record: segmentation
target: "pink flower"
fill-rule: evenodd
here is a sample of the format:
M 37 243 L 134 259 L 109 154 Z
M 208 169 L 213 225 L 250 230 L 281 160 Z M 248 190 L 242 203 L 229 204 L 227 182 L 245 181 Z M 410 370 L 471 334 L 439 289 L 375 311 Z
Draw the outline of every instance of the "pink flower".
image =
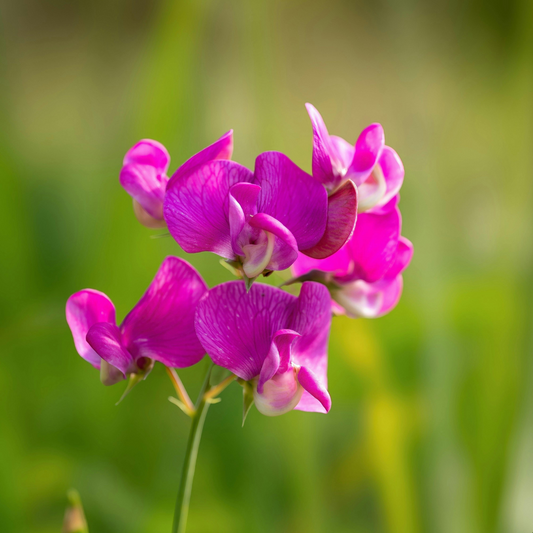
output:
M 116 326 L 114 305 L 106 295 L 96 290 L 86 289 L 73 294 L 68 300 L 66 306 L 66 318 L 72 332 L 76 349 L 81 357 L 100 370 L 102 382 L 106 385 L 114 384 L 130 374 L 143 374 L 150 370 L 154 360 L 167 366 L 181 368 L 193 365 L 202 359 L 205 353 L 196 335 L 194 327 L 194 315 L 198 302 L 207 290 L 207 286 L 196 270 L 184 260 L 176 257 L 167 257 L 163 262 L 150 286 L 142 298 L 126 317 L 120 327 Z
M 391 201 L 380 209 L 359 215 L 357 225 L 351 239 L 340 251 L 325 260 L 315 260 L 301 254 L 293 266 L 293 272 L 302 279 L 319 279 L 327 285 L 331 293 L 333 311 L 339 314 L 345 313 L 351 317 L 361 317 L 372 318 L 382 316 L 394 308 L 398 302 L 402 291 L 403 281 L 401 273 L 411 262 L 413 247 L 410 241 L 400 235 L 401 217 L 395 196 Z
M 255 403 L 259 411 L 269 416 L 283 414 L 293 409 L 318 412 L 329 412 L 331 401 L 327 388 L 327 347 L 331 318 L 330 298 L 326 287 L 312 282 L 303 283 L 299 298 L 277 288 L 262 284 L 254 284 L 247 294 L 243 281 L 233 281 L 214 287 L 200 303 L 196 315 L 196 332 L 204 348 L 215 363 L 229 370 L 253 386 Z
M 133 198 L 134 211 L 141 224 L 151 228 L 166 227 L 163 215 L 163 205 L 165 194 L 169 180 L 167 173 L 170 161 L 170 157 L 165 147 L 157 141 L 146 139 L 140 141 L 126 153 L 120 175 L 120 182 L 123 187 Z M 193 156 L 177 169 L 170 181 L 178 179 L 196 167 L 217 159 L 230 159 L 233 151 L 233 142 L 232 131 L 229 131 L 214 143 Z
M 361 213 L 387 204 L 399 191 L 403 182 L 404 172 L 402 162 L 394 150 L 386 145 L 382 126 L 377 123 L 372 124 L 363 130 L 359 136 L 354 147 L 342 138 L 329 134 L 322 118 L 318 111 L 310 104 L 305 104 L 312 122 L 314 138 L 312 167 L 314 176 L 323 183 L 330 193 L 334 194 L 350 180 L 357 186 L 358 198 L 358 211 Z
M 215 253 L 232 262 L 250 279 L 269 271 L 286 269 L 296 260 L 299 250 L 306 250 L 317 244 L 324 234 L 327 216 L 327 195 L 323 186 L 293 163 L 288 157 L 278 152 L 265 152 L 256 158 L 255 173 L 232 161 L 212 161 L 177 179 L 173 178 L 169 184 L 165 198 L 164 215 L 170 232 L 179 245 L 188 253 L 208 251 Z

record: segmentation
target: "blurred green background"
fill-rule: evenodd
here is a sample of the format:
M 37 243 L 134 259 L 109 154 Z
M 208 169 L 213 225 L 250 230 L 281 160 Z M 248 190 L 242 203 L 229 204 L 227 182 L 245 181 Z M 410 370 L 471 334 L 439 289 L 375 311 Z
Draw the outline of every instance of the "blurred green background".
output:
M 326 0 L 133 0 L 5 0 L 0 5 L 0 243 L 0 532 L 59 532 L 69 486 L 80 489 L 92 533 L 168 533 L 189 421 L 167 398 L 173 390 L 161 366 L 117 408 L 123 385 L 103 388 L 97 372 L 77 355 L 63 314 L 68 295 L 86 286 L 104 291 L 114 300 L 120 320 L 138 301 L 165 255 L 184 255 L 170 238 L 151 239 L 154 232 L 137 224 L 129 197 L 117 184 L 123 153 L 141 137 L 163 141 L 172 155 L 171 170 L 232 127 L 236 133 L 234 159 L 250 167 L 259 151 L 282 150 L 307 171 L 311 168 L 312 134 L 304 103 L 310 101 L 321 111 L 330 131 L 354 142 L 362 128 L 374 120 L 383 123 L 388 143 L 398 151 L 407 169 L 402 195 L 403 233 L 415 243 L 415 257 L 406 274 L 403 300 L 390 315 L 375 321 L 335 318 L 332 332 L 329 374 L 333 408 L 327 416 L 294 412 L 272 420 L 253 411 L 241 430 L 241 389 L 234 383 L 209 412 L 195 480 L 188 533 L 520 533 L 533 531 L 533 308 L 533 41 L 531 0 Z M 187 257 L 212 285 L 230 278 L 212 254 Z M 203 364 L 180 373 L 195 395 L 204 369 Z

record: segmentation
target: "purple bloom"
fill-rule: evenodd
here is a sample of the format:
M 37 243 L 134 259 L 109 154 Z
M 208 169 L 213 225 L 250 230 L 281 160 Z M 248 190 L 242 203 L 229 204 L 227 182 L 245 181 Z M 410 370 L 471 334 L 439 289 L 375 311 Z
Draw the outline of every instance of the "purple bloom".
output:
M 253 384 L 254 390 L 254 400 L 259 411 L 270 416 L 282 414 L 294 408 L 302 411 L 328 412 L 332 403 L 327 388 L 327 345 L 331 320 L 330 298 L 326 286 L 308 281 L 302 285 L 300 296 L 296 297 L 275 287 L 256 283 L 247 294 L 243 281 L 232 281 L 212 288 L 198 306 L 195 325 L 197 334 L 206 351 L 215 363 L 230 370 L 240 378 Z
M 296 259 L 299 250 L 305 250 L 316 245 L 324 234 L 327 215 L 327 193 L 322 185 L 298 167 L 286 156 L 278 152 L 267 152 L 259 155 L 256 160 L 254 173 L 235 162 L 218 160 L 210 162 L 170 182 L 165 199 L 164 214 L 170 233 L 187 253 L 207 251 L 213 252 L 236 264 L 250 280 L 264 272 L 287 269 Z
M 321 181 L 331 194 L 338 190 L 350 179 L 357 186 L 358 196 L 358 211 L 363 212 L 383 206 L 389 202 L 399 191 L 403 182 L 404 172 L 402 162 L 394 150 L 386 145 L 382 125 L 375 123 L 365 128 L 358 138 L 354 147 L 342 138 L 329 134 L 322 118 L 318 111 L 310 104 L 306 105 L 313 127 L 314 139 L 312 168 L 314 177 Z
M 163 215 L 163 205 L 165 194 L 169 181 L 167 174 L 170 161 L 170 157 L 165 147 L 157 141 L 146 139 L 140 141 L 126 153 L 120 175 L 120 182 L 123 187 L 133 198 L 134 211 L 139 221 L 144 225 L 151 228 L 166 227 Z M 170 181 L 177 179 L 191 170 L 212 160 L 221 159 L 226 160 L 231 158 L 233 147 L 232 131 L 229 131 L 214 143 L 192 157 L 177 169 Z
M 357 225 L 352 237 L 344 247 L 335 254 L 325 260 L 317 260 L 301 255 L 293 266 L 293 272 L 304 279 L 321 278 L 330 288 L 333 310 L 339 314 L 345 313 L 349 316 L 372 318 L 382 316 L 394 308 L 398 302 L 401 295 L 403 283 L 401 272 L 411 263 L 413 247 L 410 241 L 400 235 L 401 225 L 401 216 L 397 204 L 398 197 L 394 197 L 389 203 L 377 210 L 359 215 Z M 317 270 L 328 273 L 324 275 L 317 274 Z
M 167 366 L 180 368 L 195 365 L 205 353 L 196 335 L 194 327 L 194 313 L 199 300 L 207 290 L 207 286 L 196 270 L 183 259 L 168 256 L 163 262 L 150 286 L 142 298 L 126 317 L 120 327 L 116 326 L 114 305 L 106 295 L 96 290 L 86 289 L 73 294 L 67 301 L 66 317 L 74 338 L 74 342 L 79 355 L 101 371 L 102 382 L 108 386 L 124 379 L 128 374 L 145 373 L 156 360 Z

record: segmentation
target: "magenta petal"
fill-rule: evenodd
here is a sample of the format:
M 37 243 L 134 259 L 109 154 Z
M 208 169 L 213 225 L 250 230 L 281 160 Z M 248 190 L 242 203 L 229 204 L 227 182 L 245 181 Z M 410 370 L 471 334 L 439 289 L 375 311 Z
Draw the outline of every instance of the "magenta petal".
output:
M 286 413 L 294 409 L 300 401 L 302 396 L 305 391 L 297 379 L 297 370 L 291 366 L 287 371 L 283 372 L 279 371 L 269 380 L 264 383 L 261 392 L 257 386 L 254 391 L 254 402 L 256 407 L 259 412 L 267 416 L 278 416 Z
M 296 260 L 298 256 L 298 249 L 296 240 L 290 231 L 277 220 L 270 216 L 263 213 L 259 213 L 250 219 L 249 224 L 254 228 L 261 229 L 269 232 L 274 235 L 274 247 L 269 261 L 265 267 L 269 270 L 283 270 L 290 267 Z
M 228 369 L 242 379 L 249 380 L 259 375 L 265 359 L 269 352 L 274 335 L 279 330 L 287 327 L 288 320 L 297 298 L 275 287 L 258 283 L 254 283 L 247 294 L 244 281 L 231 281 L 212 288 L 198 305 L 195 324 L 198 338 L 214 363 Z
M 148 165 L 128 164 L 121 169 L 119 179 L 122 186 L 141 206 L 151 217 L 159 220 L 163 220 L 163 202 L 168 179 L 162 174 L 158 173 L 155 167 Z
M 230 189 L 228 211 L 228 219 L 230 232 L 231 244 L 233 252 L 238 255 L 245 255 L 239 242 L 239 238 L 245 226 L 246 220 L 242 207 L 234 197 L 231 190 L 240 184 L 236 184 Z
M 134 213 L 138 221 L 143 225 L 148 228 L 155 229 L 166 228 L 166 224 L 163 218 L 157 219 L 153 217 L 142 207 L 138 201 L 134 199 L 133 202 L 133 207 Z M 161 214 L 162 212 L 162 204 L 161 202 Z
M 248 183 L 237 183 L 231 187 L 229 195 L 229 211 L 228 215 L 232 248 L 234 253 L 243 256 L 244 252 L 239 241 L 247 219 L 252 215 L 256 214 L 257 210 L 257 199 L 260 192 L 260 187 L 254 184 Z
M 263 388 L 264 384 L 272 378 L 277 373 L 280 363 L 280 355 L 277 347 L 274 341 L 271 344 L 270 349 L 262 365 L 257 386 L 257 390 L 261 395 L 263 392 Z
M 374 318 L 384 315 L 396 306 L 402 293 L 403 281 L 401 273 L 410 263 L 413 253 L 413 247 L 410 241 L 404 237 L 400 237 L 390 266 L 382 278 L 370 283 L 360 279 L 343 284 L 339 289 L 332 291 L 333 305 L 336 312 L 343 311 L 349 316 L 355 318 L 359 317 Z M 388 216 L 392 218 L 397 209 L 382 215 L 373 215 L 377 218 Z M 373 216 L 365 214 L 360 216 L 364 220 L 366 216 Z
M 390 280 L 383 279 L 374 283 L 367 283 L 361 280 L 356 281 L 343 286 L 342 288 L 332 294 L 335 301 L 345 312 L 347 316 L 354 318 L 376 318 L 382 316 L 392 310 L 397 304 L 400 298 L 402 292 L 403 282 L 402 276 L 400 275 Z
M 170 161 L 170 157 L 165 147 L 160 143 L 156 141 L 148 139 L 145 139 L 140 141 L 127 152 L 124 158 L 123 165 L 125 166 L 130 164 L 151 166 L 155 169 L 157 174 L 166 174 Z
M 336 154 L 326 127 L 324 122 L 320 114 L 313 105 L 307 103 L 306 107 L 313 126 L 313 147 L 312 166 L 313 176 L 329 189 L 334 189 L 339 184 L 341 177 L 341 163 L 334 158 Z
M 278 152 L 264 152 L 257 157 L 255 167 L 255 181 L 261 188 L 258 204 L 258 211 L 272 216 L 284 225 L 294 236 L 300 250 L 312 248 L 321 238 L 326 228 L 327 212 L 327 194 L 325 188 L 318 181 L 295 165 L 287 156 Z
M 244 167 L 231 161 L 215 160 L 195 169 L 178 180 L 172 180 L 167 189 L 164 207 L 164 215 L 170 232 L 174 238 L 187 253 L 194 253 L 204 251 L 210 251 L 232 260 L 235 256 L 232 248 L 228 218 L 229 206 L 229 192 L 232 186 L 240 182 L 251 182 L 253 178 L 252 173 Z
M 196 270 L 184 260 L 176 257 L 166 257 L 145 294 L 125 319 L 121 327 L 124 344 L 136 360 L 142 357 L 153 359 L 171 367 L 181 368 L 190 366 L 200 361 L 205 353 L 196 335 L 194 327 L 194 317 L 197 304 L 207 290 L 207 286 Z
M 355 145 L 355 151 L 365 152 L 370 154 L 374 154 L 376 159 L 379 154 L 380 154 L 385 142 L 383 127 L 378 123 L 373 123 L 365 128 L 361 133 L 358 138 Z
M 385 275 L 384 279 L 390 280 L 397 277 L 401 272 L 406 269 L 410 262 L 412 258 L 413 254 L 413 246 L 411 242 L 405 237 L 401 236 L 399 239 L 394 262 Z
M 230 190 L 230 194 L 241 207 L 245 216 L 255 215 L 257 212 L 257 202 L 261 189 L 259 186 L 251 183 L 236 183 Z
M 300 253 L 298 259 L 292 266 L 292 270 L 295 276 L 300 276 L 312 270 L 320 270 L 324 272 L 330 272 L 335 273 L 336 276 L 343 277 L 350 273 L 351 274 L 353 262 L 349 252 L 348 245 L 344 245 L 339 251 L 325 259 L 314 259 Z
M 291 346 L 295 339 L 301 335 L 293 330 L 287 329 L 283 329 L 276 332 L 272 341 L 270 349 L 261 369 L 257 386 L 257 390 L 261 395 L 263 392 L 263 385 L 268 381 L 273 378 L 276 373 L 284 373 L 288 371 L 291 361 Z
M 133 370 L 134 359 L 127 349 L 122 345 L 121 333 L 118 327 L 114 324 L 106 322 L 98 322 L 91 327 L 86 336 L 87 341 L 99 356 L 111 365 L 121 371 L 124 377 Z
M 297 300 L 296 305 L 289 322 L 289 329 L 298 332 L 301 336 L 296 339 L 292 346 L 292 359 L 296 364 L 307 367 L 320 377 L 325 374 L 327 359 L 327 346 L 331 321 L 330 297 L 328 289 L 323 285 L 319 283 L 306 281 L 302 284 L 300 294 Z
M 230 232 L 231 244 L 232 249 L 235 254 L 243 256 L 244 252 L 239 242 L 239 238 L 245 226 L 246 219 L 243 212 L 242 208 L 230 193 L 229 202 L 229 211 L 228 216 Z
M 332 317 L 331 310 L 331 301 L 328 289 L 322 284 L 311 282 L 304 282 L 289 326 L 293 330 L 298 332 L 302 335 L 293 342 L 291 353 L 292 361 L 313 373 L 321 387 L 325 389 L 327 385 L 327 350 L 330 326 Z M 321 403 L 305 390 L 296 409 L 307 411 L 324 412 Z
M 286 372 L 289 368 L 291 361 L 291 347 L 295 339 L 302 336 L 301 334 L 290 329 L 282 329 L 275 333 L 273 342 L 275 343 L 280 355 L 280 359 L 279 372 Z
M 196 331 L 204 347 L 215 363 L 228 369 L 243 379 L 250 380 L 260 375 L 267 403 L 271 400 L 282 402 L 287 408 L 287 392 L 291 399 L 298 400 L 293 374 L 287 360 L 289 356 L 296 369 L 302 365 L 315 376 L 316 386 L 311 390 L 327 388 L 327 345 L 331 319 L 330 296 L 326 287 L 318 283 L 306 282 L 302 285 L 301 295 L 297 298 L 274 287 L 254 283 L 247 295 L 244 282 L 228 282 L 213 288 L 199 304 L 196 316 Z M 297 409 L 325 412 L 322 404 L 308 392 L 303 391 Z M 266 403 L 262 412 L 269 414 Z M 270 414 L 281 414 L 280 409 L 276 410 Z M 288 371 L 283 372 L 285 365 Z
M 317 269 L 321 269 L 321 263 L 324 261 L 311 258 L 307 256 L 300 252 L 298 257 L 294 264 L 291 267 L 291 269 L 293 276 L 298 277 L 312 270 Z
M 298 381 L 309 395 L 319 401 L 323 408 L 321 411 L 327 413 L 331 407 L 331 398 L 327 390 L 314 374 L 314 373 L 302 365 L 298 373 Z M 297 407 L 300 410 L 320 412 L 320 411 L 316 409 L 317 405 L 309 401 L 309 397 L 302 397 Z
M 315 259 L 323 259 L 329 257 L 340 249 L 348 240 L 351 236 L 355 227 L 357 215 L 357 190 L 354 183 L 349 180 L 332 195 L 328 199 L 328 209 L 326 230 L 318 243 L 313 247 L 302 252 Z
M 395 259 L 398 241 L 400 234 L 401 220 L 399 211 L 397 208 L 387 213 L 380 215 L 365 213 L 359 215 L 354 233 L 347 245 L 348 250 L 353 262 L 353 271 L 340 281 L 346 282 L 361 279 L 367 282 L 373 282 L 382 278 L 392 265 Z
M 373 318 L 378 317 L 383 306 L 383 286 L 387 285 L 390 283 L 381 281 L 373 283 L 368 283 L 362 280 L 358 280 L 344 285 L 339 289 L 332 292 L 332 297 L 337 304 L 343 309 L 347 316 L 354 318 Z
M 363 130 L 356 142 L 355 147 L 354 157 L 348 170 L 346 176 L 354 181 L 357 186 L 361 185 L 371 173 L 381 154 L 385 141 L 383 129 L 380 124 L 376 123 L 370 125 Z
M 329 137 L 332 147 L 337 159 L 340 163 L 342 167 L 342 174 L 344 174 L 349 167 L 353 159 L 355 152 L 355 147 L 351 144 L 342 138 L 334 135 L 330 135 Z
M 196 167 L 203 165 L 214 160 L 230 160 L 233 152 L 233 131 L 230 130 L 212 144 L 202 150 L 190 158 L 178 168 L 172 176 L 170 182 L 172 183 L 188 173 Z
M 400 299 L 403 288 L 403 279 L 402 275 L 398 275 L 393 280 L 380 282 L 384 285 L 380 288 L 383 294 L 381 307 L 377 316 L 382 316 L 392 310 L 396 306 Z
M 394 196 L 385 203 L 381 203 L 370 209 L 365 213 L 370 213 L 376 215 L 381 215 L 386 214 L 393 210 L 397 208 L 400 200 L 400 196 L 398 193 Z
M 86 289 L 73 294 L 68 300 L 66 306 L 66 319 L 73 336 L 76 349 L 80 356 L 86 360 L 99 370 L 100 366 L 100 357 L 91 347 L 86 340 L 87 333 L 92 326 L 99 322 L 107 322 L 115 324 L 115 309 L 113 304 L 109 298 L 101 292 L 90 289 Z
M 380 156 L 378 163 L 381 167 L 386 184 L 386 191 L 384 196 L 380 202 L 383 205 L 390 201 L 394 196 L 398 194 L 403 183 L 404 175 L 404 168 L 401 160 L 396 152 L 391 148 L 385 145 Z

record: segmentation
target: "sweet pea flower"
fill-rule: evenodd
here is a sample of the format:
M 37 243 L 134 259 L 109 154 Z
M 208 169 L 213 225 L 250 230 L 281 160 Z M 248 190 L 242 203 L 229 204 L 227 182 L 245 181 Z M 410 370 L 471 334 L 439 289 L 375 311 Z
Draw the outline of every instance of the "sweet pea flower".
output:
M 109 298 L 101 292 L 88 288 L 73 294 L 68 300 L 66 306 L 66 318 L 72 332 L 76 349 L 80 356 L 100 371 L 101 379 L 104 385 L 111 385 L 133 374 L 147 375 L 156 360 L 169 367 L 183 368 L 193 365 L 202 359 L 205 353 L 196 335 L 194 327 L 194 315 L 198 302 L 207 290 L 207 286 L 196 270 L 184 260 L 176 257 L 167 257 L 163 262 L 149 288 L 141 299 L 125 318 L 121 326 L 117 327 L 115 319 L 115 307 Z
M 314 279 L 319 280 L 327 285 L 331 293 L 333 311 L 338 314 L 345 314 L 354 318 L 360 317 L 373 318 L 381 316 L 392 310 L 400 300 L 403 284 L 402 271 L 409 265 L 413 252 L 413 247 L 410 241 L 400 235 L 401 225 L 401 216 L 397 204 L 398 197 L 394 197 L 389 203 L 374 212 L 360 214 L 353 236 L 339 252 L 324 260 L 316 260 L 301 254 L 291 269 L 299 280 Z
M 308 103 L 306 107 L 313 125 L 313 156 L 312 163 L 313 175 L 322 182 L 331 194 L 343 187 L 349 179 L 357 186 L 358 196 L 358 209 L 360 213 L 384 206 L 398 193 L 403 182 L 404 174 L 403 164 L 395 151 L 391 148 L 385 145 L 384 131 L 381 125 L 377 123 L 372 124 L 365 128 L 359 136 L 354 146 L 339 137 L 329 134 L 323 119 L 315 107 Z
M 182 248 L 189 253 L 208 251 L 218 254 L 239 269 L 248 280 L 252 280 L 262 273 L 285 269 L 291 266 L 298 256 L 298 250 L 305 250 L 317 244 L 324 234 L 327 216 L 327 192 L 319 182 L 299 168 L 284 154 L 277 152 L 264 152 L 256 158 L 254 173 L 238 163 L 220 160 L 212 161 L 170 182 L 165 196 L 164 215 L 170 233 Z
M 168 152 L 162 144 L 154 140 L 144 139 L 133 146 L 125 155 L 120 175 L 120 182 L 123 187 L 133 199 L 134 212 L 140 223 L 150 228 L 158 228 L 165 227 L 163 212 L 163 202 L 169 179 L 167 175 L 170 159 Z M 229 131 L 214 143 L 193 156 L 177 169 L 170 180 L 176 179 L 198 166 L 217 159 L 227 160 L 231 158 L 233 147 L 233 140 L 232 131 Z
M 198 338 L 214 363 L 229 370 L 253 387 L 254 402 L 261 413 L 270 416 L 283 414 L 293 409 L 327 413 L 332 405 L 327 388 L 327 347 L 331 318 L 330 298 L 327 289 L 321 284 L 310 282 L 303 283 L 299 297 L 294 296 L 278 288 L 262 284 L 254 284 L 248 294 L 243 281 L 231 281 L 215 287 L 202 299 L 197 309 L 195 325 Z

